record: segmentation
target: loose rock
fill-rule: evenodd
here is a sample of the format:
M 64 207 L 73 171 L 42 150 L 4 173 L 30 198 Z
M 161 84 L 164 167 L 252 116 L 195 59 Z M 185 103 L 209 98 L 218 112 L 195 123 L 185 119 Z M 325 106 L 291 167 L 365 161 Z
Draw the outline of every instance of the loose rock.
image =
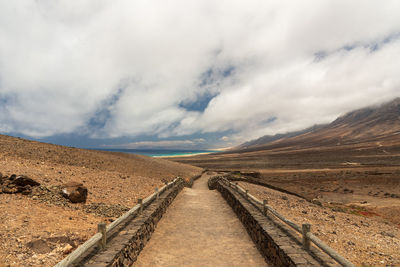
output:
M 391 232 L 387 232 L 383 231 L 381 233 L 382 236 L 386 236 L 394 238 L 395 236 L 395 234 Z
M 318 199 L 312 199 L 312 201 L 311 202 L 316 205 L 321 206 L 322 206 L 321 200 L 320 202 Z
M 36 240 L 32 241 L 31 241 L 26 244 L 26 246 L 36 253 L 40 254 L 44 254 L 48 253 L 52 251 L 52 249 L 46 241 L 41 239 Z
M 41 184 L 28 177 L 24 175 L 22 175 L 17 177 L 16 177 L 13 182 L 15 185 L 20 186 L 38 186 Z
M 69 244 L 68 244 L 62 248 L 62 251 L 64 255 L 69 254 L 71 251 L 72 253 L 73 247 Z
M 41 184 L 28 177 L 23 175 L 19 176 L 17 176 L 14 174 L 9 177 L 2 177 L 2 175 L 0 175 L 1 177 L 0 182 L 1 186 L 0 191 L 3 193 L 12 194 L 21 193 L 27 195 L 31 193 L 32 191 L 32 187 L 35 187 L 40 185 Z
M 75 182 L 71 182 L 64 184 L 61 188 L 62 194 L 65 198 L 69 199 L 72 203 L 82 203 L 86 202 L 88 192 L 87 188 L 83 186 L 83 184 Z

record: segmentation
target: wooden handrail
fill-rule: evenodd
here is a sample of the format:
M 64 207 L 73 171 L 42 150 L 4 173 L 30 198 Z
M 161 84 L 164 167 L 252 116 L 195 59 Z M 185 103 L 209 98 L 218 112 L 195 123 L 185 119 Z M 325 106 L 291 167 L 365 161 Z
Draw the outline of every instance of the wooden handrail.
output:
M 303 234 L 302 227 L 291 221 L 287 219 L 280 214 L 269 205 L 264 205 L 264 202 L 260 201 L 254 196 L 249 193 L 239 185 L 231 182 L 227 178 L 222 178 L 222 181 L 228 186 L 234 189 L 246 199 L 251 203 L 264 214 L 264 207 L 271 213 L 288 225 L 296 231 L 301 234 Z M 337 262 L 343 266 L 348 267 L 355 267 L 355 265 L 340 255 L 333 249 L 327 245 L 321 240 L 310 232 L 307 232 L 304 237 L 312 242 L 319 248 L 327 254 L 333 259 Z M 256 204 L 252 203 L 255 202 Z
M 65 258 L 55 265 L 55 267 L 66 267 L 72 264 L 89 250 L 98 244 L 102 240 L 103 236 L 101 233 L 97 233 L 89 239 L 84 243 L 76 249 Z M 121 216 L 116 220 L 109 224 L 106 228 L 106 235 L 113 230 L 120 224 L 128 221 L 130 217 L 136 216 L 141 207 L 142 206 L 138 204 Z M 157 197 L 157 195 L 161 194 L 180 180 L 183 178 L 176 178 L 172 182 L 165 184 L 160 190 L 156 190 L 153 194 L 144 199 L 142 203 L 143 207 L 146 207 L 152 203 Z

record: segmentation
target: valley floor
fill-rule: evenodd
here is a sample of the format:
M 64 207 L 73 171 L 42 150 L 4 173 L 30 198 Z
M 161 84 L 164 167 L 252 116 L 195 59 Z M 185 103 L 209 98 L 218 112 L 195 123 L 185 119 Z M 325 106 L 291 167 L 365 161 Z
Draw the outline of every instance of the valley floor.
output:
M 269 199 L 273 207 L 289 218 L 298 223 L 310 222 L 320 238 L 359 266 L 399 266 L 400 232 L 400 144 L 398 140 L 389 142 L 367 143 L 344 146 L 320 147 L 301 149 L 290 147 L 278 149 L 217 154 L 187 158 L 176 158 L 172 160 L 216 171 L 233 171 L 232 175 L 238 178 L 246 178 L 246 173 L 255 175 L 249 179 L 257 184 L 244 184 L 248 189 L 261 199 Z M 281 192 L 259 185 L 268 185 L 272 188 L 280 188 Z M 314 200 L 316 204 L 320 202 L 322 207 L 309 203 Z M 294 194 L 284 194 L 285 191 Z

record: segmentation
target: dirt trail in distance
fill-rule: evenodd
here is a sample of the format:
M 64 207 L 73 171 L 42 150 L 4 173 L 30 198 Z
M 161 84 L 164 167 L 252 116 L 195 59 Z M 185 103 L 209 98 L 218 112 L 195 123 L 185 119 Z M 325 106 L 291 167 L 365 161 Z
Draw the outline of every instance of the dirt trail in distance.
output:
M 207 182 L 210 175 L 205 174 L 196 181 L 192 188 L 184 188 L 171 205 L 159 223 L 149 242 L 139 256 L 134 266 L 268 266 L 254 244 L 243 226 L 231 208 L 217 191 L 208 189 Z

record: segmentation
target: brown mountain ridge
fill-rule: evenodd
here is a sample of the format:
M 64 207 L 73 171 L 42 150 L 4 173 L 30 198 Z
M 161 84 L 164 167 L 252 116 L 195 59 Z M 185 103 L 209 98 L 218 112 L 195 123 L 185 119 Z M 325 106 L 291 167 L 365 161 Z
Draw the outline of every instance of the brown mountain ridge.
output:
M 383 142 L 381 141 L 400 143 L 400 98 L 397 98 L 392 101 L 379 106 L 362 108 L 348 113 L 338 118 L 330 124 L 324 125 L 317 125 L 307 129 L 300 131 L 272 136 L 265 136 L 243 144 L 233 150 L 242 152 L 262 150 L 275 149 L 294 149 L 325 146 L 350 145 L 363 143 L 378 142 Z

